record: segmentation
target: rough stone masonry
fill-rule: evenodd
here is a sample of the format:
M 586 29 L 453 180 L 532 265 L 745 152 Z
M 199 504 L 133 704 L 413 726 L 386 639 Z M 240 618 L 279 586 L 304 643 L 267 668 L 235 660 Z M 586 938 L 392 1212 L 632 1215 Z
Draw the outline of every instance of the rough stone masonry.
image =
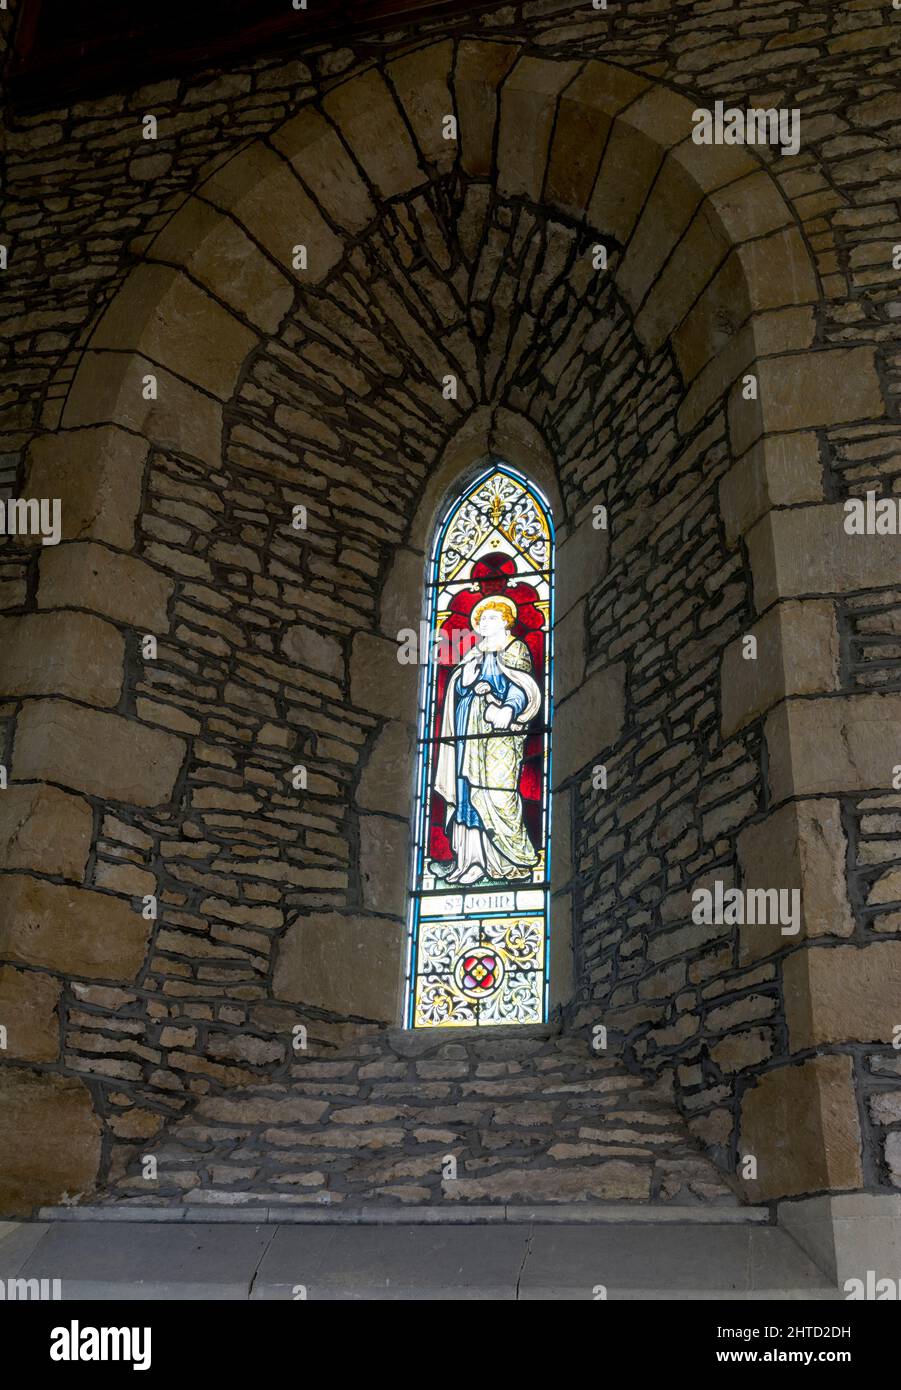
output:
M 885 0 L 612 5 L 543 0 L 198 76 L 8 120 L 1 461 L 13 495 L 61 499 L 61 544 L 7 537 L 0 553 L 0 761 L 9 778 L 0 795 L 0 984 L 3 1210 L 20 1211 L 105 1188 L 196 1110 L 293 1065 L 296 1025 L 306 1026 L 312 1065 L 371 1025 L 399 1021 L 417 674 L 395 664 L 393 635 L 419 620 L 430 515 L 470 464 L 494 452 L 555 486 L 560 527 L 555 805 L 555 1003 L 568 1031 L 604 1026 L 635 1083 L 673 1087 L 682 1123 L 748 1200 L 901 1187 L 901 804 L 900 537 L 848 535 L 841 523 L 847 497 L 901 495 L 899 421 L 899 13 Z M 693 144 L 692 111 L 716 102 L 800 110 L 801 152 Z M 712 884 L 801 890 L 802 936 L 692 921 L 692 892 Z M 590 524 L 598 502 L 610 513 L 606 537 Z M 457 115 L 458 139 L 442 138 L 445 114 Z M 141 136 L 146 112 L 157 117 L 156 141 Z M 736 1178 L 750 1152 L 758 1176 Z

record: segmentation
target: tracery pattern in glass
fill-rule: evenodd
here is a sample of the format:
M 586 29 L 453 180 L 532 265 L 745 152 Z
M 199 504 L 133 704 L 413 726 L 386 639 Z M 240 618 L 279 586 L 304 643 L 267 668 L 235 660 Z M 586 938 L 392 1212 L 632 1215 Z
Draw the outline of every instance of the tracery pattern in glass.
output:
M 422 686 L 415 820 L 414 886 L 411 900 L 405 1021 L 412 1027 L 539 1023 L 546 1018 L 549 893 L 549 788 L 552 697 L 553 529 L 549 505 L 525 478 L 499 462 L 481 475 L 449 509 L 437 531 L 429 570 L 426 629 L 430 645 Z

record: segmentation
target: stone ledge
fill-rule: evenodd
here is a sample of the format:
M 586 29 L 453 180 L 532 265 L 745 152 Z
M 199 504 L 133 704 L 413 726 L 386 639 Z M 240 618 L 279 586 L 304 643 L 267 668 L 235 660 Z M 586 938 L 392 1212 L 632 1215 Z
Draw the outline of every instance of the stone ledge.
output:
M 868 1270 L 879 1271 L 879 1276 L 896 1275 L 901 1266 L 901 1193 L 868 1192 L 798 1199 L 779 1203 L 777 1210 L 778 1223 L 840 1287 L 849 1278 L 865 1279 Z
M 625 1204 L 575 1203 L 543 1206 L 475 1205 L 464 1207 L 395 1208 L 371 1206 L 356 1208 L 321 1206 L 297 1207 L 285 1206 L 231 1207 L 226 1210 L 199 1205 L 168 1207 L 123 1203 L 118 1206 L 43 1207 L 38 1213 L 38 1220 L 49 1222 L 175 1222 L 190 1223 L 257 1222 L 267 1224 L 354 1225 L 516 1224 L 581 1225 L 589 1224 L 634 1225 L 772 1225 L 769 1207 L 712 1208 L 668 1203 Z

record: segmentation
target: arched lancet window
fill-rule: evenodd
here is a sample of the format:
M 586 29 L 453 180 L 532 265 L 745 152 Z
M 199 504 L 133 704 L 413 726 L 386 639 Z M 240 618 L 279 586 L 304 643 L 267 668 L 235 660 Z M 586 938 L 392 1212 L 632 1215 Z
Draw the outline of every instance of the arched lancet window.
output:
M 527 479 L 503 463 L 494 463 L 455 499 L 438 525 L 427 575 L 426 633 L 429 653 L 422 680 L 414 826 L 414 864 L 407 965 L 405 1021 L 410 1028 L 541 1023 L 547 1016 L 548 975 L 551 727 L 554 534 L 549 504 Z

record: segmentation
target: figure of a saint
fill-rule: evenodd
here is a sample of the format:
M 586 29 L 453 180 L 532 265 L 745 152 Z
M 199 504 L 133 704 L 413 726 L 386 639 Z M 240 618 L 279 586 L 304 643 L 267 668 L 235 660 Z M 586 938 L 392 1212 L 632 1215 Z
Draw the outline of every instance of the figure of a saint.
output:
M 470 885 L 484 879 L 497 882 L 530 879 L 539 859 L 525 825 L 520 780 L 527 728 L 541 708 L 542 696 L 533 674 L 529 647 L 512 633 L 517 617 L 517 605 L 508 596 L 500 594 L 485 599 L 472 610 L 471 627 L 481 638 L 457 664 L 446 688 L 440 731 L 441 741 L 434 786 L 446 804 L 445 828 L 453 853 L 453 865 L 444 882 Z

